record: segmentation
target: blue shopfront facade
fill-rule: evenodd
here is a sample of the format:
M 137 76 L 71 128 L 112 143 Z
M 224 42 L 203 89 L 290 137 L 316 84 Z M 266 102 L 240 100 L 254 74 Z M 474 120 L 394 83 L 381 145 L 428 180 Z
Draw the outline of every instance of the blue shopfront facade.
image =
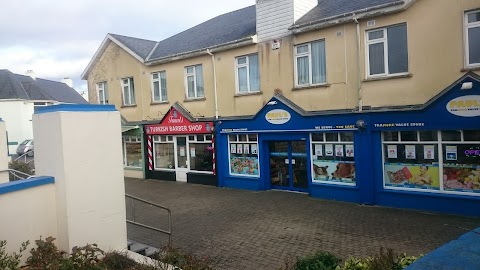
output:
M 480 216 L 480 77 L 473 73 L 468 73 L 423 106 L 386 108 L 381 110 L 365 110 L 361 112 L 334 111 L 326 113 L 306 112 L 281 95 L 274 96 L 254 117 L 225 119 L 216 122 L 216 143 L 218 186 L 255 190 L 277 189 L 304 192 L 314 197 L 365 204 L 369 204 Z

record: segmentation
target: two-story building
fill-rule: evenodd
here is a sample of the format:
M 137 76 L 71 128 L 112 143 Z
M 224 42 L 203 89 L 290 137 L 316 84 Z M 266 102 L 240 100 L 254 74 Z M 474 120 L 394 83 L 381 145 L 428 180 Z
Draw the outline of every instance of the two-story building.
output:
M 124 138 L 125 167 L 139 170 L 132 174 L 140 177 L 214 184 L 256 190 L 276 189 L 306 192 L 312 196 L 338 200 L 479 215 L 477 204 L 480 200 L 480 5 L 476 0 L 447 1 L 417 0 L 336 1 L 330 0 L 257 0 L 256 5 L 221 15 L 160 42 L 108 34 L 82 76 L 88 80 L 90 102 L 115 104 L 128 123 Z

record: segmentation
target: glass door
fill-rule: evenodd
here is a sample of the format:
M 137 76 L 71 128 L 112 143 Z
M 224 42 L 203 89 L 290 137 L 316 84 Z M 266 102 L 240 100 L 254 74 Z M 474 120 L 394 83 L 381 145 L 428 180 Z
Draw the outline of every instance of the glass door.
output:
M 187 144 L 186 137 L 182 136 L 177 136 L 176 138 L 176 142 L 175 146 L 176 150 L 176 180 L 179 181 L 186 182 L 187 180 L 188 165 Z
M 305 141 L 271 141 L 269 145 L 270 173 L 270 181 L 272 188 L 292 190 L 300 191 L 304 191 L 308 189 L 307 166 L 306 143 Z

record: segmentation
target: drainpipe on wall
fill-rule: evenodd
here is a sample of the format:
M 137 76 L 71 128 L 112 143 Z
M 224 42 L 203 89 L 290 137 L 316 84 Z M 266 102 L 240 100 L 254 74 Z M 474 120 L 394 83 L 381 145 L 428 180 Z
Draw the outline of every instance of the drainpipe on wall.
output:
M 361 67 L 360 60 L 360 28 L 359 23 L 354 13 L 353 15 L 353 19 L 356 24 L 356 35 L 357 41 L 356 45 L 357 61 L 357 92 L 359 113 L 363 111 L 362 91 L 361 86 L 361 72 L 360 65 Z
M 215 120 L 219 119 L 218 118 L 218 103 L 217 90 L 216 73 L 216 69 L 215 58 L 214 54 L 211 53 L 209 49 L 207 49 L 207 53 L 211 56 L 212 60 L 213 67 L 213 71 L 214 89 L 214 96 L 215 114 Z

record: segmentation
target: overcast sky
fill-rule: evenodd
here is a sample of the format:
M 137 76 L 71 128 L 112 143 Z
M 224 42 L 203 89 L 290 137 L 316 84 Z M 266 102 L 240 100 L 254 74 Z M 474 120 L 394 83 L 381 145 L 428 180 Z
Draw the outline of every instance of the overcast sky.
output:
M 36 77 L 58 81 L 67 76 L 74 80 L 74 87 L 78 92 L 87 91 L 86 82 L 80 79 L 82 73 L 105 37 L 107 33 L 112 33 L 158 41 L 162 40 L 216 16 L 248 6 L 255 4 L 255 0 L 181 0 L 177 1 L 161 0 L 78 0 L 74 1 L 62 0 L 3 0 L 1 4 L 0 29 L 0 69 L 8 69 L 14 73 L 25 74 L 25 70 L 34 70 Z

